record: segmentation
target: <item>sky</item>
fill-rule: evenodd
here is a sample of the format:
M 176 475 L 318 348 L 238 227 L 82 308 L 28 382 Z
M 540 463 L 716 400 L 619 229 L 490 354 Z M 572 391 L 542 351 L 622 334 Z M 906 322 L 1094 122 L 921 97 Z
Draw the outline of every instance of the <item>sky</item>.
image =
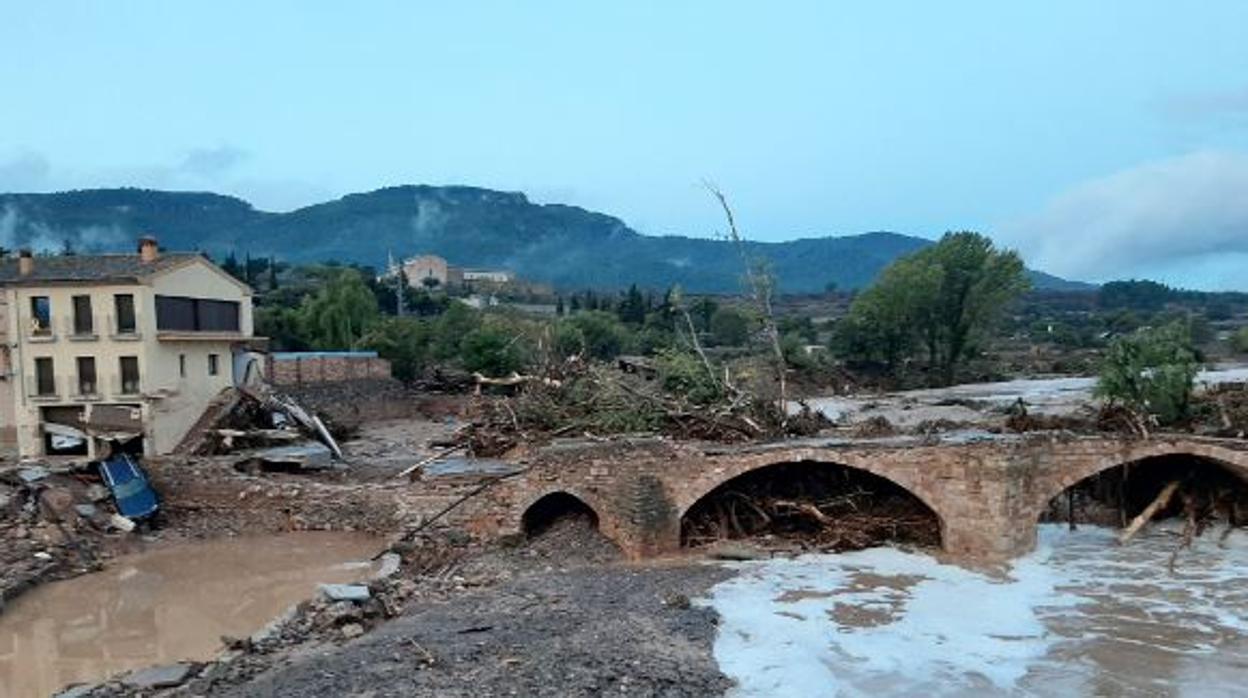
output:
M 723 227 L 719 212 L 702 183 L 710 180 L 730 197 L 747 237 L 765 241 L 887 230 L 933 238 L 948 230 L 979 229 L 1044 271 L 1090 281 L 1143 276 L 1198 289 L 1248 288 L 1248 1 L 1213 0 L 1184 4 L 1146 0 L 1011 2 L 767 2 L 698 1 L 566 2 L 81 2 L 0 0 L 0 191 L 46 191 L 99 186 L 139 186 L 234 193 L 267 210 L 288 210 L 348 193 L 402 183 L 465 184 L 525 192 L 535 201 L 569 203 L 615 215 L 643 234 L 713 235 Z

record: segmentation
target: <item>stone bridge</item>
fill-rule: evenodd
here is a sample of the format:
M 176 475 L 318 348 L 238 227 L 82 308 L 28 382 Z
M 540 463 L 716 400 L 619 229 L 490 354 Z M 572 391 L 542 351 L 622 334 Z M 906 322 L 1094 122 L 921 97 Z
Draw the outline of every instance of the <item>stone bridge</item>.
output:
M 492 488 L 465 512 L 470 525 L 485 534 L 521 533 L 526 513 L 543 498 L 561 493 L 573 496 L 596 512 L 600 530 L 634 558 L 660 555 L 678 550 L 682 517 L 700 499 L 730 479 L 764 467 L 784 463 L 835 464 L 865 471 L 894 482 L 924 502 L 939 517 L 943 549 L 955 558 L 997 560 L 1025 553 L 1035 546 L 1037 521 L 1051 499 L 1087 477 L 1120 465 L 1161 456 L 1187 456 L 1215 462 L 1248 480 L 1248 442 L 1162 434 L 1147 440 L 1045 433 L 967 441 L 929 441 L 897 439 L 870 441 L 822 440 L 787 441 L 761 445 L 730 446 L 674 442 L 662 439 L 619 439 L 601 443 L 558 443 L 545 448 L 521 463 L 528 469 Z

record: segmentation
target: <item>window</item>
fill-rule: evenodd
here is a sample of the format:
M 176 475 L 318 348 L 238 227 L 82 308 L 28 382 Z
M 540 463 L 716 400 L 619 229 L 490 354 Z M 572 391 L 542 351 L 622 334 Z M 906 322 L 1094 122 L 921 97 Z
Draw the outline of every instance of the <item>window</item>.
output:
M 84 396 L 96 395 L 98 391 L 97 387 L 96 366 L 94 357 L 77 357 L 77 363 L 78 385 L 78 394 Z
M 164 331 L 217 332 L 238 332 L 240 327 L 239 316 L 240 306 L 239 302 L 158 295 L 156 299 L 157 329 Z
M 219 355 L 211 352 L 208 356 L 208 372 L 210 376 L 216 376 L 219 372 Z
M 179 354 L 179 371 L 180 377 L 185 378 L 187 374 L 186 362 L 186 358 L 185 354 Z
M 128 356 L 124 357 L 120 357 L 121 387 L 121 393 L 128 395 L 138 394 L 140 391 L 140 379 L 138 358 L 133 356 Z
M 91 298 L 89 295 L 76 295 L 72 297 L 73 311 L 73 331 L 75 335 L 82 336 L 92 335 L 94 331 Z
M 52 334 L 50 299 L 46 296 L 32 296 L 30 300 L 31 302 L 31 330 L 33 335 L 40 336 L 46 336 Z
M 137 330 L 134 299 L 133 294 L 117 294 L 114 296 L 117 328 L 117 334 L 134 334 Z
M 50 396 L 56 394 L 53 359 L 49 357 L 39 357 L 35 359 L 36 386 L 36 394 L 40 396 Z

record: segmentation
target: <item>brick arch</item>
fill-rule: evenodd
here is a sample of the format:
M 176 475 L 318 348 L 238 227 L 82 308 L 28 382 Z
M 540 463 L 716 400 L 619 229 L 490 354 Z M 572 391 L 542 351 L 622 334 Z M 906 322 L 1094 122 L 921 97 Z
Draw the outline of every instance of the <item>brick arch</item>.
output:
M 598 497 L 578 487 L 561 484 L 556 484 L 529 494 L 514 507 L 513 524 L 516 531 L 524 532 L 524 519 L 533 506 L 548 496 L 563 494 L 576 499 L 593 512 L 597 518 L 598 530 L 612 540 L 616 540 L 619 534 L 619 523 L 614 511 L 610 508 Z
M 946 517 L 939 503 L 941 495 L 931 486 L 931 480 L 919 476 L 922 469 L 918 459 L 895 459 L 878 454 L 875 458 L 848 453 L 839 453 L 813 449 L 801 449 L 786 451 L 772 451 L 738 456 L 727 462 L 713 462 L 694 478 L 684 482 L 674 489 L 673 502 L 675 506 L 674 518 L 678 525 L 693 506 L 721 485 L 733 479 L 768 467 L 790 463 L 805 463 L 813 467 L 841 466 L 869 473 L 895 484 L 916 498 L 935 514 L 939 525 L 942 544 L 946 541 Z
M 1179 441 L 1135 441 L 1120 445 L 1107 453 L 1090 455 L 1072 462 L 1057 472 L 1055 477 L 1036 490 L 1036 495 L 1028 505 L 1028 515 L 1033 520 L 1038 519 L 1045 510 L 1052 499 L 1083 480 L 1116 467 L 1158 457 L 1187 456 L 1207 460 L 1222 466 L 1248 481 L 1248 452 L 1214 444 L 1183 440 Z

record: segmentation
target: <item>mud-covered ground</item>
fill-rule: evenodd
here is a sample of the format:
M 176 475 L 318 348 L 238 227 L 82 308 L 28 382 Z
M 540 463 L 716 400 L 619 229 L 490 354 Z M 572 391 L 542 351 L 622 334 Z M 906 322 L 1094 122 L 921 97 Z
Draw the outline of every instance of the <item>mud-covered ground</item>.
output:
M 213 662 L 195 666 L 173 687 L 133 686 L 133 675 L 79 690 L 79 696 L 265 696 L 702 696 L 722 694 L 731 684 L 719 671 L 711 654 L 717 615 L 689 603 L 730 573 L 725 569 L 690 560 L 634 565 L 622 560 L 618 550 L 583 518 L 569 517 L 556 522 L 536 538 L 476 548 L 457 544 L 452 535 L 399 547 L 405 564 L 394 577 L 369 584 L 373 599 L 356 604 L 315 599 L 299 605 L 288 617 L 249 639 L 228 639 L 233 648 Z

